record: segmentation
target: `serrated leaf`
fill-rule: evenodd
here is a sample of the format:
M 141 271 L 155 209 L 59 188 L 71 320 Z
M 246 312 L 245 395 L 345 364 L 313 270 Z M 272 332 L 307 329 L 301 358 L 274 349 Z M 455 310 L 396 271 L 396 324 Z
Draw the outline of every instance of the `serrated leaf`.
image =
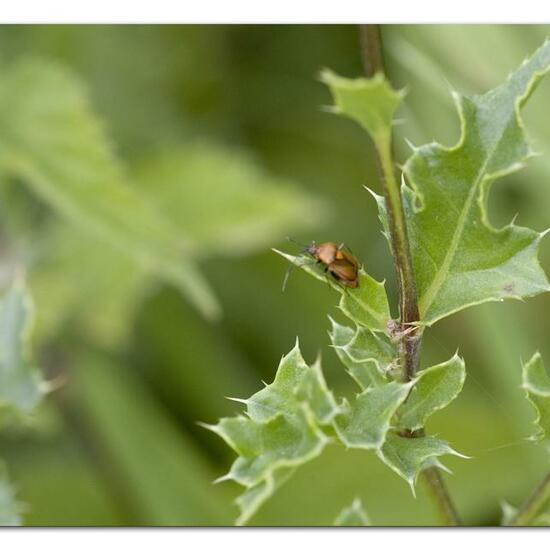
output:
M 319 219 L 326 218 L 329 213 L 324 203 L 313 196 L 305 193 L 285 179 L 270 176 L 242 152 L 203 142 L 176 146 L 153 155 L 139 162 L 133 171 L 136 181 L 152 203 L 187 237 L 193 247 L 193 255 L 202 257 L 211 254 L 219 254 L 232 256 L 254 251 L 282 238 L 290 231 L 314 227 Z M 304 213 L 312 210 L 317 213 L 315 218 Z
M 331 424 L 339 409 L 323 378 L 319 362 L 310 367 L 305 363 L 297 343 L 291 352 L 282 358 L 274 381 L 248 399 L 237 399 L 246 405 L 246 415 L 221 419 L 216 426 L 205 426 L 223 438 L 238 455 L 229 472 L 219 481 L 231 479 L 248 488 L 237 502 L 242 511 L 238 522 L 245 523 L 273 491 L 286 480 L 295 468 L 319 455 L 329 440 L 322 428 Z
M 423 427 L 426 421 L 432 414 L 446 406 L 459 395 L 464 383 L 466 374 L 464 361 L 456 355 L 449 360 L 421 371 L 415 379 L 416 382 L 407 399 L 399 410 L 399 420 L 398 425 L 402 428 L 414 431 Z
M 25 184 L 60 216 L 95 239 L 112 245 L 142 268 L 177 286 L 205 315 L 214 318 L 220 314 L 219 305 L 210 288 L 188 255 L 189 247 L 183 234 L 154 208 L 135 186 L 129 186 L 126 175 L 112 153 L 111 146 L 95 116 L 91 111 L 79 83 L 66 71 L 56 64 L 42 60 L 33 60 L 19 63 L 3 71 L 0 80 L 0 171 L 20 177 Z
M 493 227 L 488 219 L 487 206 L 489 188 L 493 180 L 518 170 L 533 153 L 525 137 L 519 111 L 550 66 L 550 43 L 546 42 L 533 56 L 512 73 L 504 84 L 482 96 L 466 96 L 455 94 L 462 130 L 458 144 L 450 149 L 434 143 L 417 148 L 403 169 L 409 186 L 402 187 L 417 286 L 421 321 L 427 325 L 466 307 L 485 302 L 512 298 L 519 299 L 550 290 L 548 281 L 538 262 L 537 255 L 542 233 L 510 224 L 498 229 Z
M 527 398 L 534 408 L 537 415 L 534 421 L 536 427 L 535 431 L 530 437 L 535 440 L 542 440 L 550 438 L 550 378 L 545 369 L 540 353 L 536 352 L 533 356 L 527 363 L 523 365 L 522 376 L 523 381 L 522 386 L 525 389 Z
M 235 501 L 241 513 L 234 524 L 238 526 L 245 525 L 264 503 L 282 484 L 286 482 L 293 472 L 293 468 L 286 470 L 279 470 L 267 476 L 263 481 L 256 485 L 245 490 Z
M 216 427 L 216 433 L 225 439 L 228 444 L 240 455 L 233 464 L 226 477 L 248 487 L 253 487 L 264 480 L 277 469 L 298 466 L 319 455 L 328 440 L 315 423 L 309 411 L 304 407 L 290 416 L 281 412 L 261 423 L 242 416 L 233 418 L 222 419 Z
M 340 308 L 346 315 L 356 323 L 369 328 L 374 331 L 385 331 L 391 318 L 384 282 L 379 282 L 360 269 L 359 276 L 359 288 L 353 289 L 340 285 L 325 273 L 323 267 L 316 262 L 313 258 L 304 254 L 295 256 L 273 249 L 278 254 L 317 279 L 329 285 L 341 293 Z
M 334 523 L 335 526 L 358 527 L 369 526 L 370 522 L 368 517 L 359 498 L 356 498 L 351 505 L 343 509 L 337 517 Z
M 338 356 L 352 377 L 363 390 L 371 386 L 379 386 L 386 383 L 387 379 L 384 373 L 391 365 L 395 359 L 395 350 L 385 338 L 363 327 L 358 327 L 354 330 L 337 322 L 330 318 L 332 328 L 329 334 L 333 346 Z
M 416 480 L 421 471 L 432 466 L 442 467 L 436 457 L 448 454 L 465 457 L 452 449 L 447 442 L 430 436 L 411 438 L 402 436 L 395 434 L 388 434 L 385 442 L 383 446 L 378 452 L 380 459 L 409 484 L 414 495 Z
M 387 139 L 391 130 L 394 115 L 405 95 L 404 91 L 397 91 L 392 88 L 381 72 L 370 79 L 362 78 L 350 79 L 339 76 L 328 70 L 324 70 L 321 76 L 323 82 L 328 85 L 334 98 L 335 104 L 334 111 L 355 120 L 372 136 L 375 141 L 379 139 Z
M 33 307 L 31 298 L 20 277 L 5 294 L 0 301 L 0 413 L 7 413 L 28 414 L 33 410 L 40 400 L 45 390 L 45 385 L 40 372 L 33 363 L 29 347 L 30 333 L 33 321 Z
M 246 400 L 248 416 L 255 421 L 265 421 L 282 411 L 289 416 L 300 410 L 303 403 L 307 403 L 317 422 L 324 424 L 329 424 L 338 411 L 338 407 L 331 392 L 327 388 L 318 362 L 309 367 L 303 359 L 297 342 L 292 351 L 282 358 L 273 383 L 267 386 Z
M 8 477 L 4 463 L 0 463 L 0 526 L 19 526 L 22 524 L 20 512 L 21 510 L 21 505 L 16 501 L 15 491 L 12 486 Z
M 351 405 L 345 401 L 343 413 L 337 416 L 334 423 L 338 435 L 344 444 L 348 447 L 367 449 L 378 449 L 384 444 L 391 420 L 396 411 L 406 398 L 414 382 L 406 383 L 400 383 L 394 381 L 378 387 L 371 387 L 359 394 Z

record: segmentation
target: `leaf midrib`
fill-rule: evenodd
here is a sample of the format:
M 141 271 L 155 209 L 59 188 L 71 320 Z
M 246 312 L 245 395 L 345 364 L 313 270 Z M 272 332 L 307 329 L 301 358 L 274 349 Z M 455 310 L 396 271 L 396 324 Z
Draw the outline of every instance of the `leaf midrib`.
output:
M 457 228 L 454 234 L 444 259 L 432 282 L 426 291 L 419 300 L 419 307 L 421 320 L 425 319 L 425 314 L 433 303 L 438 293 L 446 279 L 455 256 L 461 238 L 465 227 L 466 219 L 471 207 L 480 183 L 487 174 L 485 174 L 487 167 L 499 145 L 505 132 L 504 131 L 508 126 L 510 121 L 504 126 L 499 139 L 495 143 L 478 171 L 458 219 Z

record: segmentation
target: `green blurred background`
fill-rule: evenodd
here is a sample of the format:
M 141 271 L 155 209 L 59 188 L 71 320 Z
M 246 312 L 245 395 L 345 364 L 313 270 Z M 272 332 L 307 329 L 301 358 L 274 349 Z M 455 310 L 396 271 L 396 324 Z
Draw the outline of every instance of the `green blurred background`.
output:
M 349 77 L 362 74 L 358 30 L 353 26 L 171 26 L 74 26 L 0 26 L 0 70 L 29 55 L 52 59 L 68 67 L 81 84 L 123 164 L 137 182 L 145 178 L 152 196 L 162 191 L 165 179 L 190 187 L 186 198 L 162 198 L 182 219 L 198 210 L 203 224 L 196 233 L 197 260 L 224 313 L 219 321 L 207 321 L 176 288 L 152 276 L 143 281 L 130 266 L 122 270 L 107 247 L 73 237 L 73 228 L 19 182 L 2 182 L 0 233 L 1 284 L 6 285 L 13 263 L 25 263 L 37 305 L 36 356 L 47 378 L 62 381 L 30 421 L 1 431 L 0 450 L 25 509 L 25 525 L 228 525 L 236 518 L 237 485 L 211 483 L 228 469 L 234 455 L 219 439 L 196 424 L 239 412 L 240 407 L 225 396 L 245 397 L 272 379 L 281 355 L 291 348 L 298 334 L 307 361 L 322 352 L 325 375 L 337 393 L 347 393 L 353 386 L 328 345 L 328 313 L 333 313 L 337 296 L 302 273 L 294 272 L 284 295 L 280 288 L 287 266 L 269 248 L 297 249 L 284 239 L 346 241 L 374 277 L 386 278 L 395 305 L 394 272 L 373 203 L 363 184 L 380 192 L 370 141 L 357 126 L 321 110 L 331 99 L 316 75 L 325 66 Z M 550 359 L 550 297 L 544 295 L 528 301 L 482 305 L 442 321 L 426 335 L 422 361 L 425 366 L 448 358 L 458 348 L 466 360 L 468 376 L 464 394 L 427 426 L 473 459 L 446 458 L 455 475 L 446 477 L 463 519 L 471 525 L 498 524 L 502 500 L 518 505 L 548 467 L 542 450 L 524 441 L 532 415 L 520 388 L 520 362 L 538 349 Z M 451 145 L 460 132 L 450 89 L 476 94 L 498 84 L 550 34 L 550 26 L 388 26 L 382 27 L 387 68 L 393 83 L 409 90 L 396 132 L 397 157 L 402 162 L 408 154 L 405 137 L 415 144 L 436 140 Z M 332 448 L 298 471 L 252 520 L 252 525 L 330 525 L 341 508 L 360 495 L 375 525 L 433 524 L 437 519 L 422 487 L 415 501 L 406 484 L 369 453 Z M 525 119 L 539 155 L 523 171 L 500 180 L 491 192 L 490 215 L 495 224 L 504 224 L 519 212 L 517 223 L 542 230 L 550 226 L 550 82 L 543 83 L 526 108 Z M 241 177 L 254 180 L 254 196 L 245 189 L 232 205 L 233 187 L 224 187 L 233 158 L 243 159 L 231 185 L 239 186 Z M 179 154 L 192 160 L 184 166 L 150 164 L 150 155 Z M 225 230 L 246 214 L 261 219 L 225 234 Z M 550 249 L 547 241 L 542 247 L 542 263 L 550 273 Z

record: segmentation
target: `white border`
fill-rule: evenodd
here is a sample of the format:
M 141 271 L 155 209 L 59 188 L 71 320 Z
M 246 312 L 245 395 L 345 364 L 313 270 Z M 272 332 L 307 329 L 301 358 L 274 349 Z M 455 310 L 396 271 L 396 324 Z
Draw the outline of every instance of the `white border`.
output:
M 96 0 L 92 1 L 56 0 L 4 0 L 0 12 L 0 23 L 199 23 L 356 23 L 360 22 L 393 23 L 537 23 L 550 22 L 550 2 L 543 0 L 525 0 L 510 2 L 499 0 L 461 0 L 457 2 L 443 2 L 439 0 L 224 0 L 156 0 L 152 1 L 124 0 Z
M 130 548 L 134 550 L 157 548 L 164 550 L 177 550 L 202 548 L 208 550 L 270 550 L 315 548 L 316 550 L 340 548 L 350 543 L 355 548 L 391 548 L 400 547 L 409 550 L 458 550 L 466 548 L 484 548 L 488 547 L 513 548 L 539 542 L 545 547 L 544 541 L 548 533 L 548 529 L 504 528 L 470 529 L 466 528 L 441 528 L 437 529 L 419 528 L 390 529 L 386 528 L 349 529 L 337 528 L 314 529 L 282 528 L 277 529 L 249 528 L 231 528 L 145 529 L 141 528 L 129 529 L 15 529 L 0 530 L 0 539 L 4 548 L 55 550 L 95 550 L 99 547 L 107 549 L 116 548 Z

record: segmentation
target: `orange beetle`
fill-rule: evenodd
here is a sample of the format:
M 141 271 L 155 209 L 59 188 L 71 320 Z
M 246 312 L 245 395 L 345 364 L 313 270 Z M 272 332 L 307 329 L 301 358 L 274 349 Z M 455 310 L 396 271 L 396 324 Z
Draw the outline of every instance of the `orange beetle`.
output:
M 344 244 L 338 246 L 332 242 L 326 242 L 318 245 L 313 241 L 306 250 L 317 262 L 325 265 L 325 272 L 329 272 L 337 281 L 345 286 L 356 289 L 359 285 L 359 262 L 352 254 L 343 250 Z

